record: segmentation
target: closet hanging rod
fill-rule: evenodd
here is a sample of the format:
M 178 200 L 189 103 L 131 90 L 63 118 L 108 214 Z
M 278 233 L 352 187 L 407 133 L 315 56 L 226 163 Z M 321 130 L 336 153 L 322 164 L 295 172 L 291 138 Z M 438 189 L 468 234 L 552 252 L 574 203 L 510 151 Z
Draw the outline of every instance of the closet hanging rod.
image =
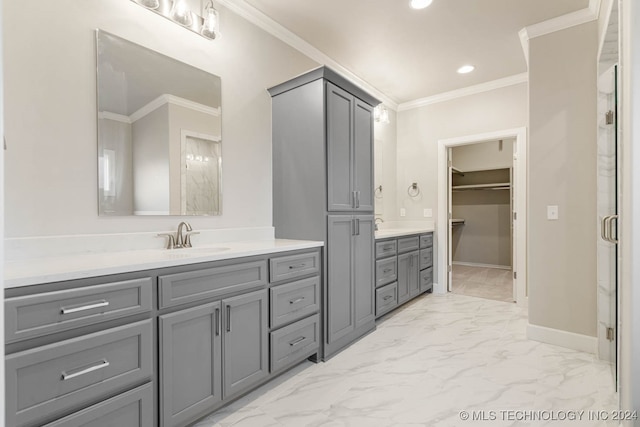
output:
M 456 191 L 465 190 L 506 190 L 511 188 L 511 184 L 507 182 L 508 183 L 495 183 L 481 184 L 465 185 L 461 185 L 451 186 L 452 190 Z

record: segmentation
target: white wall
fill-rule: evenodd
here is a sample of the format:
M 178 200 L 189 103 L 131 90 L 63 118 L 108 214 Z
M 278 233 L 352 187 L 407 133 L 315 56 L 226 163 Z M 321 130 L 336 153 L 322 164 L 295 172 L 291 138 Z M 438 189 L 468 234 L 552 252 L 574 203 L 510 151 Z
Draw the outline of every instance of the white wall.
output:
M 0 137 L 4 136 L 4 84 L 3 86 L 4 78 L 4 58 L 3 54 L 4 38 L 4 25 L 3 21 L 4 7 L 4 2 L 0 1 Z M 5 414 L 5 364 L 0 362 L 0 426 L 4 426 Z M 4 191 L 5 171 L 4 162 L 5 152 L 0 144 L 0 212 L 4 212 Z M 0 343 L 4 343 L 5 318 L 4 311 L 4 292 L 0 298 Z M 4 245 L 0 245 L 0 277 L 4 277 Z M 4 221 L 0 221 L 0 241 L 4 240 Z M 0 360 L 4 360 L 4 345 L 0 345 Z
M 5 220 L 7 237 L 168 230 L 174 228 L 181 219 L 176 217 L 97 217 L 97 149 L 95 28 L 99 28 L 220 76 L 222 81 L 223 181 L 223 215 L 219 217 L 192 217 L 188 219 L 196 229 L 230 227 L 271 226 L 271 106 L 267 88 L 315 67 L 317 63 L 224 8 L 220 8 L 222 39 L 209 41 L 129 1 L 82 0 L 58 0 L 54 2 L 4 1 L 4 57 L 6 138 L 12 149 L 7 152 L 6 173 L 7 180 Z M 42 33 L 38 28 L 46 28 L 46 38 Z
M 452 148 L 452 160 L 453 166 L 462 171 L 473 171 L 494 169 L 511 168 L 513 165 L 513 148 L 514 140 L 510 139 L 509 140 L 497 141 L 491 141 L 482 143 L 466 145 Z
M 389 123 L 380 123 L 376 122 L 374 125 L 375 153 L 375 171 L 374 188 L 381 184 L 383 188 L 382 193 L 376 192 L 375 205 L 375 211 L 376 217 L 382 218 L 385 222 L 393 218 L 396 210 L 396 168 L 397 146 L 396 140 L 397 136 L 397 115 L 395 111 L 389 109 Z

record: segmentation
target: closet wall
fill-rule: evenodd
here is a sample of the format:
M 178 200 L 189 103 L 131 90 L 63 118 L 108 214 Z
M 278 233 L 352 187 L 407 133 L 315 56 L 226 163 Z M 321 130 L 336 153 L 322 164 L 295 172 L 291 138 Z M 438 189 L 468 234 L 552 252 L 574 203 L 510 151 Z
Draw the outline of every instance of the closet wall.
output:
M 452 229 L 452 248 L 453 262 L 460 264 L 475 264 L 510 268 L 512 264 L 511 199 L 511 169 L 513 160 L 513 140 L 497 141 L 487 142 L 452 148 L 452 165 L 463 173 L 454 173 L 452 177 L 452 213 L 454 219 L 462 219 L 465 223 L 455 222 Z M 475 187 L 501 183 L 501 186 Z

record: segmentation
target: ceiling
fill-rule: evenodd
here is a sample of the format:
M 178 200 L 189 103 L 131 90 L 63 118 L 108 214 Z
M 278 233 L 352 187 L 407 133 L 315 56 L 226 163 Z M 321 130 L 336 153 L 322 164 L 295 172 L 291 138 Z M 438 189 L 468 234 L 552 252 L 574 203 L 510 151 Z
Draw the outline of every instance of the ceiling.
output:
M 409 0 L 245 0 L 248 4 L 289 30 L 398 103 L 414 100 L 526 72 L 527 66 L 518 33 L 524 27 L 588 7 L 590 0 L 434 0 L 431 6 L 422 10 L 414 10 L 409 7 Z M 472 64 L 477 68 L 474 72 L 464 75 L 457 74 L 456 70 L 464 64 Z

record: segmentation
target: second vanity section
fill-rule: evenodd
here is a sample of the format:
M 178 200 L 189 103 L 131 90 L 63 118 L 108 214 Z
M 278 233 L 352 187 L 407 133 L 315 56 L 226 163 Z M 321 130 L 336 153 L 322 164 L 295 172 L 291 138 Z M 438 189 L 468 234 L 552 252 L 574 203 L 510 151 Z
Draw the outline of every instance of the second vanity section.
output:
M 376 257 L 376 277 L 375 281 L 376 295 L 376 319 L 410 300 L 425 292 L 433 292 L 433 232 L 409 234 L 405 232 L 381 232 L 376 235 L 375 253 Z
M 6 289 L 6 383 L 7 426 L 145 426 L 186 426 L 267 381 L 273 376 L 317 353 L 320 345 L 321 252 L 318 247 L 102 276 Z

